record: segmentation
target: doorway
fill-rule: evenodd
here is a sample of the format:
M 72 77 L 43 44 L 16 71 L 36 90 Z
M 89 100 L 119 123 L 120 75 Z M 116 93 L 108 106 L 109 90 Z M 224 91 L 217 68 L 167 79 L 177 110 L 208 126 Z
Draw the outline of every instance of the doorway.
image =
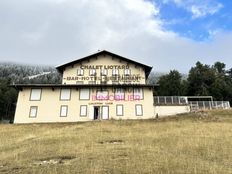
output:
M 98 106 L 94 106 L 94 120 L 101 119 L 99 118 L 100 114 L 100 107 Z

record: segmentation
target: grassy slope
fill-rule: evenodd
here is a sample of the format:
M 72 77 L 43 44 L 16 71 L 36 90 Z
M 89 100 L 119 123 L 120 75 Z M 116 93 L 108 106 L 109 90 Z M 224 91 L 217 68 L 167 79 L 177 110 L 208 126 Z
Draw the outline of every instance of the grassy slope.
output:
M 184 115 L 176 118 L 140 121 L 110 121 L 64 124 L 39 124 L 17 125 L 0 125 L 0 173 L 106 173 L 154 173 L 161 174 L 176 173 L 180 174 L 195 173 L 212 173 L 217 174 L 232 173 L 232 111 L 213 111 L 215 112 L 191 114 L 186 117 Z

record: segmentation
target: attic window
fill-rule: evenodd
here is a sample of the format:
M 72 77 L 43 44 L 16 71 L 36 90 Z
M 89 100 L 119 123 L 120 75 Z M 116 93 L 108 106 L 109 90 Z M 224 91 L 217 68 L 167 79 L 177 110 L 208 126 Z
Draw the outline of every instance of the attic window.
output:
M 90 69 L 89 72 L 90 77 L 91 76 L 95 76 L 96 74 L 96 70 L 94 69 Z
M 119 70 L 117 69 L 113 69 L 112 71 L 112 75 L 115 76 L 119 74 Z
M 78 69 L 77 72 L 78 77 L 79 76 L 83 76 L 84 74 L 84 70 L 82 69 Z
M 124 72 L 125 75 L 128 76 L 131 74 L 131 73 L 130 69 L 125 69 Z
M 105 75 L 106 77 L 107 73 L 107 69 L 102 69 L 101 71 L 101 75 Z

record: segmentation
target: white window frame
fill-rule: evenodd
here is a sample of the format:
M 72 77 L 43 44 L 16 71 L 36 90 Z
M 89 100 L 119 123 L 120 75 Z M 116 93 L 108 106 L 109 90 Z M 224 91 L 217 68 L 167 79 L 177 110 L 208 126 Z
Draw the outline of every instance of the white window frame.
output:
M 117 69 L 112 69 L 112 75 L 115 76 L 119 75 L 119 70 Z
M 32 90 L 31 88 L 30 101 L 40 101 L 41 99 L 42 89 L 40 88 L 33 88 Z
M 60 110 L 60 117 L 67 117 L 68 113 L 68 106 L 66 105 L 61 105 Z
M 131 70 L 129 69 L 125 69 L 124 71 L 124 75 L 127 76 L 131 75 Z
M 143 116 L 143 105 L 142 104 L 138 104 L 136 105 L 135 106 L 135 110 L 136 116 Z
M 79 91 L 79 99 L 82 100 L 90 100 L 90 89 L 88 88 L 80 88 Z
M 124 114 L 124 106 L 122 105 L 116 105 L 116 115 L 119 116 L 123 116 Z
M 90 69 L 89 71 L 89 75 L 92 76 L 96 76 L 96 69 Z
M 125 100 L 125 89 L 123 88 L 115 88 L 114 98 L 117 100 L 117 99 L 121 100 Z M 118 97 L 119 95 L 119 99 Z M 122 96 L 123 96 L 123 97 L 122 98 Z
M 109 91 L 107 90 L 97 90 L 96 95 L 96 99 L 99 100 L 108 100 L 109 98 Z
M 143 100 L 144 99 L 143 92 L 143 88 L 138 88 L 140 87 L 136 88 L 133 88 L 133 99 L 136 100 Z M 138 96 L 139 96 L 139 97 L 138 98 Z
M 83 117 L 87 116 L 87 105 L 80 105 L 80 116 Z
M 60 90 L 60 100 L 62 101 L 66 101 L 71 100 L 71 89 L 66 89 L 64 88 Z M 65 90 L 67 93 L 68 94 L 65 94 Z
M 108 72 L 107 69 L 101 69 L 101 75 L 103 76 L 107 76 Z
M 80 68 L 78 69 L 77 70 L 77 75 L 79 76 L 83 76 L 84 74 L 84 70 Z
M 30 118 L 36 118 L 37 117 L 38 107 L 39 106 L 30 106 L 29 117 Z M 33 113 L 33 111 L 34 111 L 34 112 Z

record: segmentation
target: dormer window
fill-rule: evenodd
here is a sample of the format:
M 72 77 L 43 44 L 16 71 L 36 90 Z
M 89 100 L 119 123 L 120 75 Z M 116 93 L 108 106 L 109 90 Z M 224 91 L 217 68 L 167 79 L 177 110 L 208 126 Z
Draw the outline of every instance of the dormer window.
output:
M 119 74 L 119 70 L 117 69 L 113 69 L 112 71 L 112 75 L 115 76 L 117 76 Z
M 108 75 L 107 74 L 107 69 L 102 69 L 101 71 L 101 75 L 104 76 Z
M 125 69 L 124 71 L 124 75 L 127 76 L 131 75 L 131 70 L 129 69 Z
M 90 69 L 89 71 L 89 75 L 92 76 L 96 76 L 96 70 L 94 69 Z
M 78 77 L 79 76 L 83 76 L 84 74 L 84 70 L 82 69 L 78 69 L 77 72 Z

